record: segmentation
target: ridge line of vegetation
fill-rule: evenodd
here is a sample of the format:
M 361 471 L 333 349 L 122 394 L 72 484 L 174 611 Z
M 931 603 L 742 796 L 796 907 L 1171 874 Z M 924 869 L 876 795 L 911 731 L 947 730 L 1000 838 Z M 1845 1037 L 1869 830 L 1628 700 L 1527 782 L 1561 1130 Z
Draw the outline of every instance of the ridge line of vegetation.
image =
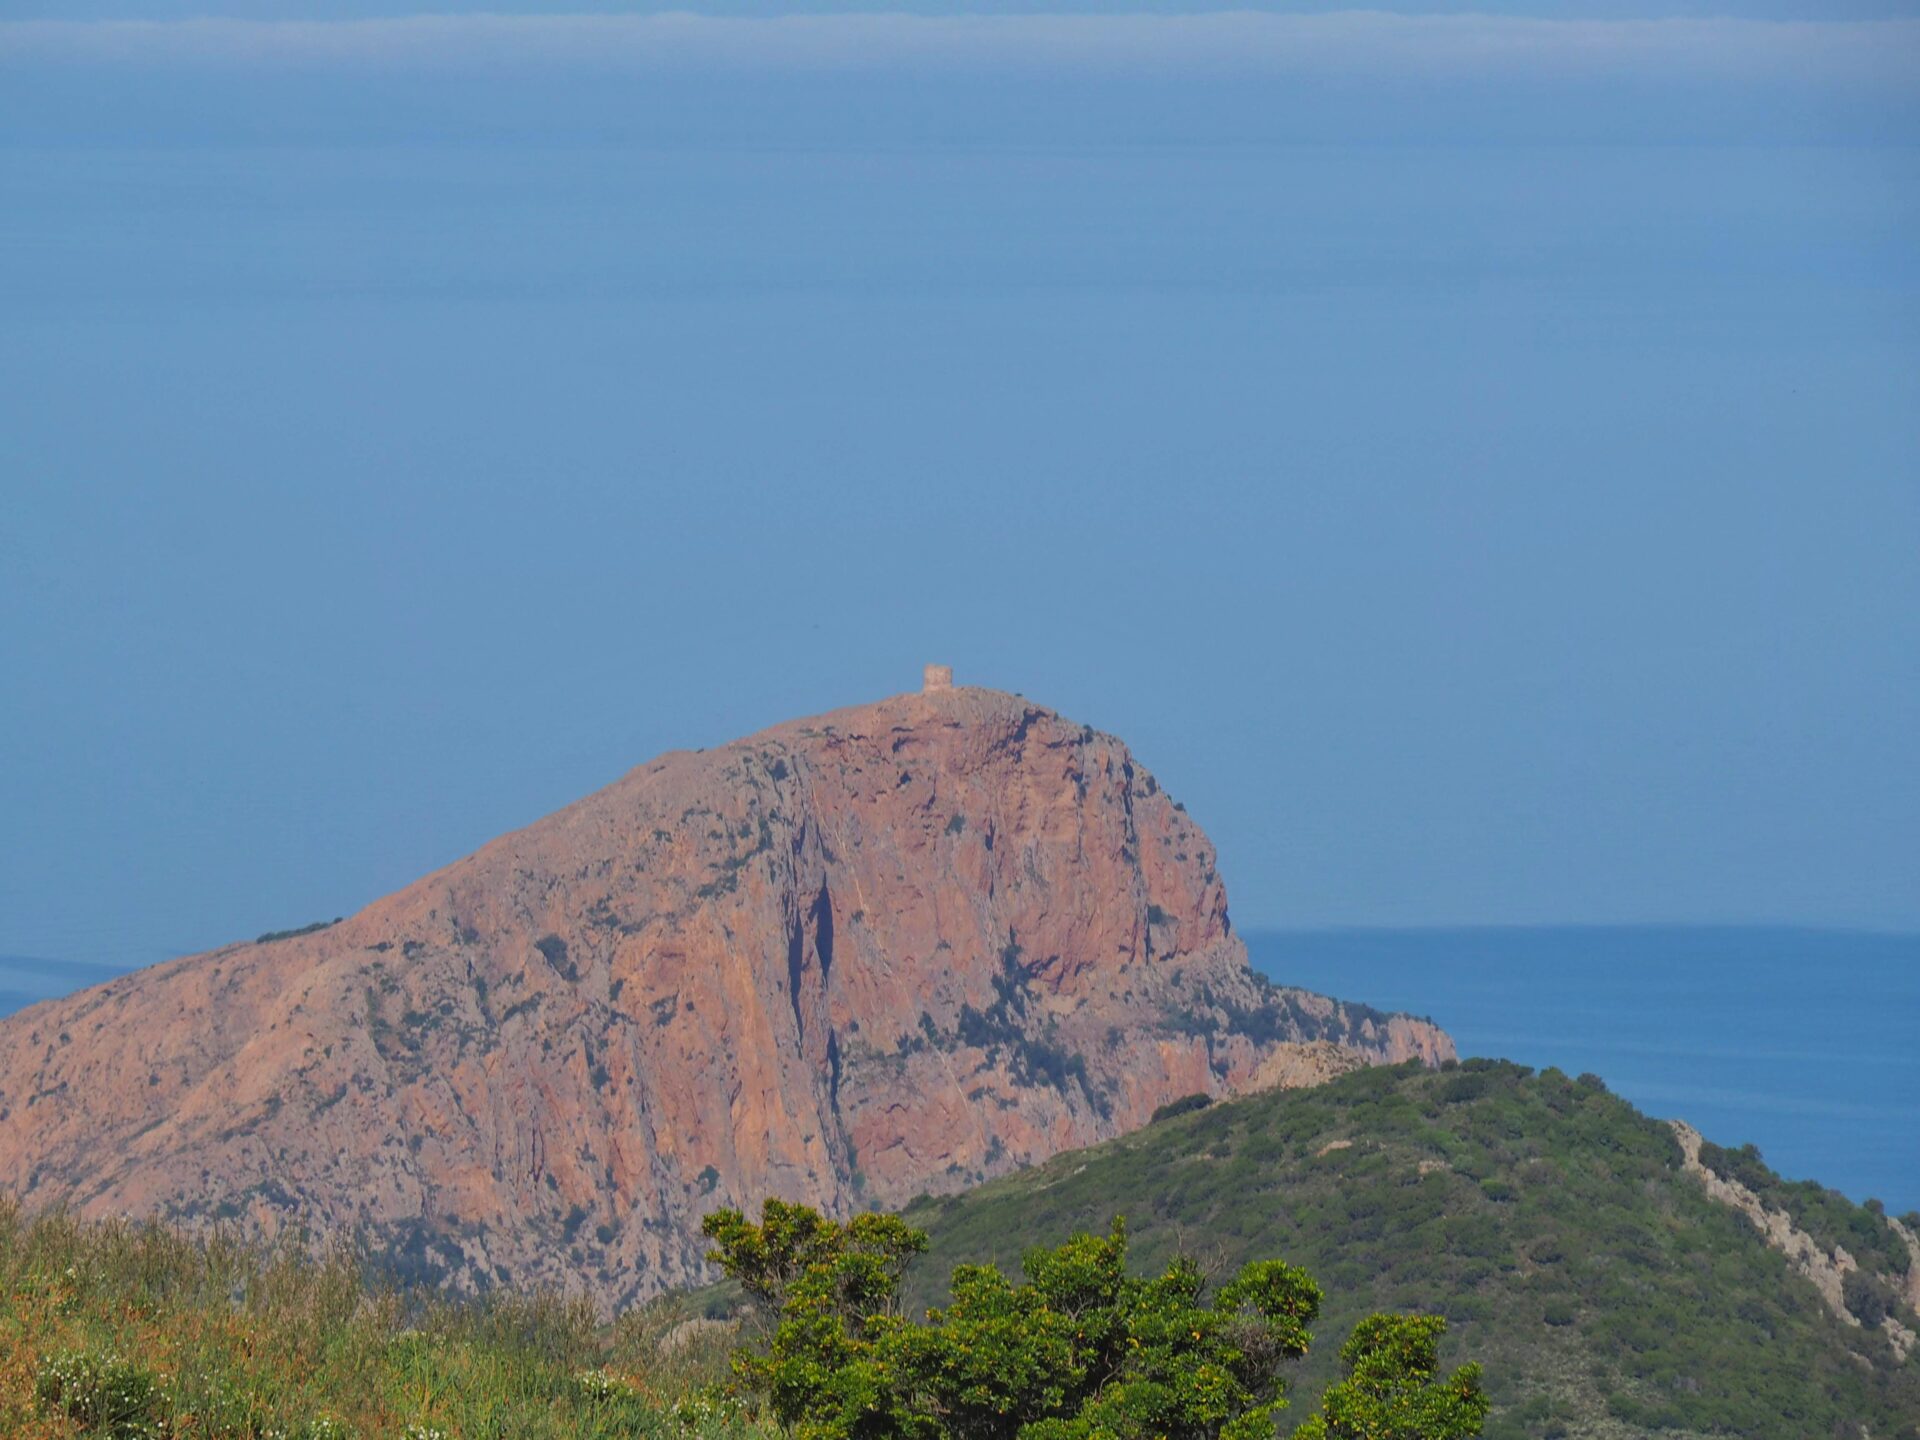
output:
M 341 923 L 344 917 L 334 917 L 333 919 L 316 921 L 300 927 L 270 931 L 259 935 L 253 943 L 262 944 L 303 936 L 323 931 Z
M 1125 1212 L 1136 1257 L 1150 1268 L 1190 1251 L 1226 1268 L 1258 1255 L 1282 1255 L 1329 1285 L 1325 1324 L 1350 1327 L 1366 1311 L 1436 1306 L 1487 1373 L 1490 1440 L 1551 1440 L 1639 1435 L 1920 1440 L 1920 1349 L 1902 1362 L 1881 1327 L 1844 1325 L 1740 1213 L 1719 1203 L 1685 1170 L 1673 1131 L 1609 1093 L 1598 1079 L 1484 1059 L 1426 1069 L 1416 1064 L 1358 1070 L 1319 1086 L 1224 1100 L 952 1196 L 915 1200 L 903 1218 L 931 1234 L 930 1265 L 909 1273 L 908 1299 L 938 1305 L 940 1268 L 964 1258 L 1010 1263 L 1027 1246 L 1053 1243 Z M 1824 1191 L 1822 1241 L 1890 1228 L 1871 1211 Z M 1325 1384 L 1335 1378 L 1327 1356 L 1309 1354 L 1300 1383 Z M 1920 1326 L 1889 1288 L 1889 1313 Z

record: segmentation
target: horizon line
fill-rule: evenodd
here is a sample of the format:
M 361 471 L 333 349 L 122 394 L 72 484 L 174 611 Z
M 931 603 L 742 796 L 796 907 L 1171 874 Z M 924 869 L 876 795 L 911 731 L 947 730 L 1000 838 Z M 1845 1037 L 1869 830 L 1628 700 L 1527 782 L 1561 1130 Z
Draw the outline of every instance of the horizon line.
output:
M 930 14 L 878 10 L 726 17 L 692 12 L 415 14 L 341 19 L 181 18 L 0 21 L 0 65 L 365 69 L 408 72 L 521 71 L 833 73 L 1064 71 L 1113 76 L 1185 74 L 1313 77 L 1333 79 L 1616 80 L 1906 86 L 1920 64 L 1920 19 L 1564 18 L 1483 13 L 1417 14 L 1357 8 L 1308 14 L 1228 9 L 1170 14 L 1123 12 Z

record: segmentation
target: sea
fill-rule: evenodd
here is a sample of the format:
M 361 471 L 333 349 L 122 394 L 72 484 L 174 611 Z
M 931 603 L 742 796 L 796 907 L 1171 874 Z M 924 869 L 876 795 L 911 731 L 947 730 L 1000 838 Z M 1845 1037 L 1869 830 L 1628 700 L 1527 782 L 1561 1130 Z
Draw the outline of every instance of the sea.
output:
M 1507 1058 L 1537 1067 L 1599 1074 L 1613 1091 L 1658 1118 L 1683 1118 L 1721 1145 L 1755 1143 L 1773 1168 L 1790 1179 L 1816 1179 L 1858 1201 L 1876 1197 L 1897 1214 L 1920 1208 L 1920 935 L 1792 928 L 1637 927 L 1251 931 L 1244 934 L 1254 965 L 1276 981 L 1431 1018 L 1450 1031 L 1463 1055 Z M 0 1014 L 110 978 L 116 967 L 0 955 Z
M 1720 1145 L 1756 1144 L 1771 1167 L 1789 1179 L 1814 1179 L 1859 1201 L 1877 1197 L 1895 1214 L 1920 1209 L 1920 935 L 1792 928 L 1638 927 L 1261 931 L 1244 934 L 1254 966 L 1278 982 L 1429 1017 L 1451 1032 L 1463 1056 L 1501 1057 L 1538 1067 L 1599 1074 L 1614 1092 L 1656 1117 L 1684 1119 Z

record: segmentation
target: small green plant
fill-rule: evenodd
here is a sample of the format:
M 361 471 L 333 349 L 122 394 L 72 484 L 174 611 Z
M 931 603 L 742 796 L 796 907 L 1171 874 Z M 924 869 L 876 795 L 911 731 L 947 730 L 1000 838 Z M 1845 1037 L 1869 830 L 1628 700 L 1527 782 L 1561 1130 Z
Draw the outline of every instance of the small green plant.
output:
M 163 1440 L 172 1434 L 170 1398 L 163 1384 L 152 1372 L 113 1353 L 69 1352 L 48 1357 L 40 1366 L 35 1379 L 35 1396 L 45 1408 L 64 1414 L 89 1435 L 108 1440 Z
M 735 1433 L 750 1421 L 751 1413 L 738 1397 L 717 1386 L 708 1386 L 674 1403 L 668 1414 L 684 1431 L 702 1434 Z
M 600 1367 L 577 1372 L 573 1378 L 574 1387 L 599 1422 L 602 1430 L 617 1434 L 637 1434 L 653 1409 L 652 1403 L 640 1385 L 628 1376 Z
M 576 1373 L 573 1382 L 582 1395 L 597 1405 L 640 1398 L 640 1390 L 631 1380 L 602 1368 L 594 1368 Z

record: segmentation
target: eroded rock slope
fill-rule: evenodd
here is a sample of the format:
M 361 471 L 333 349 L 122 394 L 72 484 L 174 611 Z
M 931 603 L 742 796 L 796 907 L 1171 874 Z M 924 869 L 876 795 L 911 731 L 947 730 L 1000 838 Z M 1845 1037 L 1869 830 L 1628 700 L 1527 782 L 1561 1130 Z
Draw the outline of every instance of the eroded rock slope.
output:
M 1302 1042 L 1331 1042 L 1370 1062 L 1450 1057 L 1452 1042 L 1428 1023 L 1268 985 L 1248 968 L 1207 838 L 1118 741 L 1009 694 L 961 689 L 904 696 L 779 727 L 709 752 L 664 754 L 601 791 L 315 934 L 228 947 L 135 974 L 0 1021 L 0 1180 L 31 1205 L 354 1234 L 391 1247 L 399 1265 L 467 1287 L 548 1280 L 617 1304 L 704 1276 L 697 1224 L 710 1208 L 776 1194 L 840 1211 L 958 1187 L 1143 1124 L 1159 1104 L 1199 1090 L 1219 1094 L 1331 1072 L 1288 1059 Z

